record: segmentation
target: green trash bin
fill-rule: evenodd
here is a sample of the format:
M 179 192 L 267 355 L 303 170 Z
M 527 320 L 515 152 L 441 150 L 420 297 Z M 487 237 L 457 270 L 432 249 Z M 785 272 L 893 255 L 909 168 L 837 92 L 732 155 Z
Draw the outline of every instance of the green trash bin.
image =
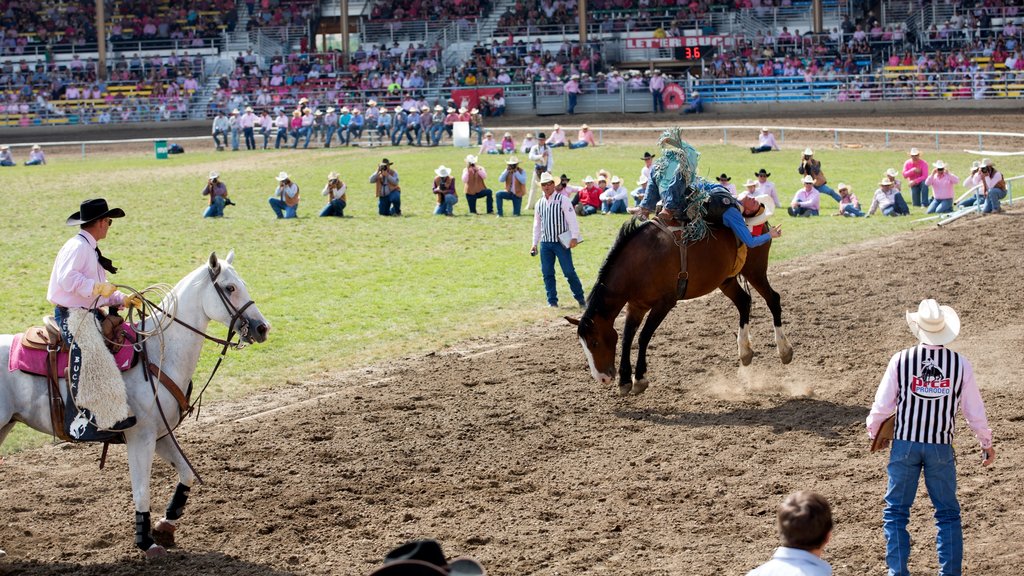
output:
M 163 140 L 155 140 L 155 153 L 156 159 L 168 159 L 168 150 L 167 141 Z

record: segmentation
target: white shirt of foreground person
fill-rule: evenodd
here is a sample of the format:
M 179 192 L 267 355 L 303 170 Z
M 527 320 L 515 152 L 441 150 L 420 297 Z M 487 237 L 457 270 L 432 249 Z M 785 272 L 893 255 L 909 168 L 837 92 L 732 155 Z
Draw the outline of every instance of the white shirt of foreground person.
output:
M 749 572 L 746 576 L 831 576 L 833 572 L 829 564 L 814 553 L 796 548 L 778 547 L 773 555 L 771 560 Z

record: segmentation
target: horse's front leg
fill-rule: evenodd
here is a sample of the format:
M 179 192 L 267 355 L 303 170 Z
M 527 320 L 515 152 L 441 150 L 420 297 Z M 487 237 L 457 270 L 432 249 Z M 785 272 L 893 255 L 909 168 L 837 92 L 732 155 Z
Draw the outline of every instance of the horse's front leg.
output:
M 771 312 L 773 317 L 773 321 L 775 340 L 780 358 L 783 364 L 787 364 L 791 362 L 793 357 L 793 349 L 789 342 L 782 328 L 782 315 L 781 298 L 779 294 L 773 290 L 766 277 L 762 279 L 750 280 L 750 284 L 763 297 Z
M 645 376 L 647 368 L 646 354 L 648 345 L 656 329 L 675 305 L 674 293 L 672 299 L 659 303 L 651 309 L 640 333 L 638 344 L 638 355 L 632 390 L 633 395 L 638 395 L 644 392 L 648 386 L 648 382 Z
M 135 510 L 135 542 L 137 547 L 145 553 L 148 558 L 158 557 L 166 554 L 165 548 L 154 541 L 151 532 L 150 503 L 150 482 L 153 459 L 155 451 L 155 440 L 151 431 L 141 430 L 132 434 L 127 435 L 126 440 L 129 466 Z
M 719 288 L 734 304 L 739 312 L 740 318 L 737 340 L 738 351 L 742 366 L 746 366 L 751 363 L 754 353 L 751 345 L 749 333 L 749 326 L 751 303 L 751 299 L 748 293 L 741 288 L 736 277 L 732 277 L 723 282 Z
M 643 318 L 648 309 L 641 309 L 630 302 L 627 308 L 627 314 L 624 327 L 621 345 L 622 346 L 619 371 L 619 392 L 621 396 L 625 396 L 629 394 L 633 385 L 632 376 L 631 351 L 634 338 Z
M 163 459 L 172 465 L 178 473 L 179 480 L 174 493 L 168 504 L 164 517 L 157 522 L 152 531 L 152 536 L 156 543 L 166 548 L 175 547 L 175 533 L 177 526 L 177 521 L 182 517 L 195 476 L 191 468 L 180 451 L 173 442 L 169 434 L 156 442 L 156 453 Z

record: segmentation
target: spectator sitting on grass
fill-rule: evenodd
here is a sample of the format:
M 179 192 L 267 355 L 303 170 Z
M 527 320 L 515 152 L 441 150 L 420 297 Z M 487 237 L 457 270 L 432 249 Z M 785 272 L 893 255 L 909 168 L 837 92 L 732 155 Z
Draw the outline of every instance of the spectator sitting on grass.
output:
M 952 212 L 952 206 L 954 198 L 954 187 L 960 180 L 956 175 L 948 171 L 946 165 L 942 160 L 938 160 L 933 164 L 934 170 L 925 181 L 925 185 L 932 191 L 932 199 L 927 209 L 927 213 L 947 213 Z
M 880 208 L 884 216 L 898 216 L 909 215 L 909 208 L 899 191 L 895 189 L 893 181 L 889 178 L 885 177 L 879 183 L 880 188 L 875 191 L 868 213 L 865 217 L 870 217 Z
M 856 196 L 852 194 L 848 185 L 844 183 L 839 183 L 837 190 L 841 198 L 837 215 L 849 217 L 864 217 L 865 215 L 861 208 L 859 201 Z
M 819 214 L 820 202 L 820 196 L 818 191 L 814 186 L 814 179 L 810 174 L 803 177 L 803 188 L 797 191 L 788 210 L 789 215 L 795 217 L 805 217 L 816 216 Z

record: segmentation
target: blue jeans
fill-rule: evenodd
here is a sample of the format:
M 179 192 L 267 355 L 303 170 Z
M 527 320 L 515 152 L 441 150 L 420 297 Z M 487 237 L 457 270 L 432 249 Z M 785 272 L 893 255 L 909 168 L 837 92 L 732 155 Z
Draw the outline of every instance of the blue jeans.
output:
M 1000 200 L 1004 198 L 1007 194 L 1006 191 L 1000 188 L 989 188 L 987 197 L 984 201 L 983 206 L 983 212 L 988 213 L 1001 210 Z
M 270 128 L 265 130 L 261 130 L 263 137 L 263 144 L 262 149 L 269 149 L 269 140 L 271 132 Z
M 287 144 L 288 135 L 286 128 L 281 127 L 277 129 L 277 133 L 275 143 L 275 149 L 280 149 L 282 142 Z
M 215 146 L 220 149 L 228 145 L 228 138 L 227 134 L 223 131 L 218 130 L 218 131 L 213 132 L 212 136 L 215 142 Z
M 344 210 L 346 206 L 346 202 L 340 199 L 336 199 L 329 202 L 322 210 L 319 215 L 321 217 L 333 216 L 340 217 L 344 217 Z
M 496 193 L 497 205 L 497 213 L 499 217 L 503 216 L 503 200 L 511 200 L 513 207 L 513 216 L 520 216 L 523 197 L 517 196 L 513 193 L 506 191 L 500 191 Z
M 213 198 L 209 206 L 204 212 L 203 216 L 204 218 L 211 217 L 222 217 L 225 204 L 224 197 L 218 196 Z
M 413 125 L 407 125 L 405 131 L 405 136 L 407 137 L 409 145 L 413 145 L 415 143 L 413 141 L 414 135 L 416 140 L 415 145 L 419 146 L 422 142 L 422 135 L 421 126 L 417 123 Z
M 392 130 L 391 137 L 392 145 L 397 146 L 401 144 L 401 141 L 405 134 L 406 129 L 406 125 L 395 126 Z
M 485 188 L 476 194 L 466 194 L 466 198 L 470 214 L 471 213 L 477 213 L 476 206 L 476 201 L 482 198 L 485 199 L 486 205 L 486 212 L 489 214 L 493 213 L 493 192 L 489 189 Z
M 953 199 L 947 199 L 941 200 L 937 198 L 933 198 L 927 209 L 927 213 L 947 213 L 952 212 L 952 207 Z
M 442 203 L 438 204 L 437 205 L 433 213 L 435 215 L 440 215 L 453 216 L 453 206 L 458 202 L 458 197 L 454 194 L 446 194 Z
M 921 183 L 911 186 L 912 202 L 913 206 L 929 206 L 928 186 L 922 181 Z
M 655 113 L 660 112 L 664 112 L 665 110 L 662 95 L 662 90 L 652 91 L 653 103 L 653 110 Z
M 541 242 L 539 246 L 540 263 L 548 305 L 557 306 L 558 302 L 555 278 L 554 264 L 557 259 L 574 297 L 579 304 L 583 305 L 585 302 L 583 290 L 581 283 L 574 268 L 571 251 L 559 242 Z
M 789 215 L 795 217 L 803 217 L 818 216 L 820 211 L 812 209 L 800 207 L 789 207 L 788 210 Z
M 577 104 L 578 94 L 576 93 L 568 93 L 568 107 L 567 112 L 570 114 L 574 114 L 574 111 Z
M 444 132 L 444 124 L 433 124 L 429 130 L 429 135 L 431 143 L 435 146 L 439 145 L 441 139 Z
M 572 150 L 577 149 L 584 148 L 588 146 L 588 143 L 585 141 L 580 141 L 573 143 L 569 144 L 568 148 Z
M 361 139 L 364 127 L 363 125 L 358 125 L 350 124 L 347 129 L 346 134 L 347 138 L 346 140 L 346 144 L 350 144 L 353 138 Z
M 627 205 L 625 200 L 615 200 L 614 202 L 604 201 L 602 203 L 602 213 L 612 213 L 623 214 L 627 213 Z
M 386 216 L 401 215 L 401 202 L 400 191 L 392 191 L 392 192 L 382 197 L 378 198 L 378 213 L 382 216 Z
M 239 150 L 239 128 L 231 129 L 231 142 L 232 150 L 235 151 Z
M 939 571 L 940 576 L 960 576 L 962 570 L 963 544 L 960 509 L 956 494 L 957 490 L 955 456 L 952 446 L 948 444 L 931 444 L 893 439 L 888 467 L 888 486 L 885 498 L 886 505 L 883 515 L 883 527 L 887 542 L 886 561 L 889 576 L 909 576 L 908 565 L 910 550 L 910 537 L 907 528 L 910 510 L 915 498 L 921 473 L 923 470 L 927 492 L 935 509 Z
M 35 160 L 30 160 L 25 162 L 25 166 L 41 165 L 42 164 L 42 160 L 37 159 Z
M 270 197 L 268 201 L 276 215 L 277 218 L 297 218 L 297 206 L 287 206 L 285 202 L 276 197 Z
M 256 144 L 253 127 L 247 127 L 243 129 L 244 140 L 247 150 L 256 150 Z
M 866 214 L 861 210 L 857 208 L 852 205 L 848 205 L 843 208 L 843 216 L 862 217 Z
M 840 202 L 841 198 L 839 194 L 826 184 L 823 184 L 815 187 L 821 194 L 825 194 L 837 201 L 835 202 Z
M 894 203 L 882 209 L 882 213 L 887 216 L 896 216 L 909 215 L 910 213 L 909 209 L 900 192 L 894 195 Z
M 304 149 L 308 148 L 313 132 L 313 126 L 309 126 L 307 127 L 303 127 L 302 130 L 305 137 L 304 146 L 303 144 Z
M 333 125 L 327 125 L 326 129 L 325 142 L 325 147 L 328 148 L 330 147 L 334 135 L 337 130 L 337 126 Z
M 964 199 L 963 201 L 959 203 L 959 207 L 964 208 L 962 207 L 966 207 L 975 206 L 979 201 L 979 194 L 974 195 Z
M 578 213 L 582 216 L 588 216 L 594 214 L 598 212 L 597 208 L 591 205 L 587 204 L 581 204 L 577 207 L 579 208 Z
M 478 138 L 477 146 L 482 145 L 483 129 L 479 126 L 470 125 L 470 134 L 476 133 Z

